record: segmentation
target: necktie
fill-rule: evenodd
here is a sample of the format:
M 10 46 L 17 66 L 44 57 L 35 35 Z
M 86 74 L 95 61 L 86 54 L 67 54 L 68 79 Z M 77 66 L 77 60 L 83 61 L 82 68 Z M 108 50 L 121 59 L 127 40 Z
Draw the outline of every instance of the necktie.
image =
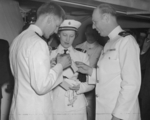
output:
M 67 54 L 68 49 L 64 49 L 64 54 Z M 73 73 L 75 73 L 72 67 L 70 66 L 69 68 L 71 69 Z
M 67 54 L 68 49 L 64 49 L 64 54 Z
M 38 36 L 46 42 L 47 42 L 46 38 L 44 36 L 40 36 L 37 32 L 35 32 Z

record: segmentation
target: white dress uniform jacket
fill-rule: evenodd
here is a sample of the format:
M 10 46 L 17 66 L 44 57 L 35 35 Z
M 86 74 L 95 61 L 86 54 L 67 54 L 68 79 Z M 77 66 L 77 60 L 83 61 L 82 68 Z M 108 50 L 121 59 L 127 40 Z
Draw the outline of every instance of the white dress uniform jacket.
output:
M 140 89 L 141 79 L 140 65 L 139 56 L 139 48 L 133 36 L 129 35 L 123 37 L 119 35 L 118 34 L 123 31 L 120 27 L 121 26 L 117 26 L 109 35 L 110 40 L 105 45 L 99 60 L 98 62 L 97 71 L 94 69 L 91 77 L 91 81 L 97 73 L 97 75 L 98 83 L 97 81 L 96 88 L 96 120 L 111 120 L 112 116 L 114 116 L 123 120 L 140 120 L 140 114 L 138 100 L 138 94 Z
M 52 120 L 53 116 L 52 115 L 51 91 L 52 87 L 54 87 L 61 82 L 62 82 L 61 75 L 62 69 L 62 65 L 58 64 L 52 69 L 50 69 L 50 56 L 48 47 L 45 41 L 37 35 L 38 33 L 41 37 L 43 33 L 40 28 L 34 25 L 31 25 L 28 29 L 21 33 L 13 42 L 10 49 L 10 61 L 11 69 L 15 79 L 15 84 L 12 102 L 9 119 L 12 120 Z M 56 79 L 59 78 L 58 80 Z
M 101 52 L 103 48 L 99 43 L 95 42 L 91 44 L 89 44 L 86 40 L 85 42 L 76 46 L 76 48 L 80 48 L 81 49 L 87 53 L 89 57 L 89 60 L 90 66 L 95 67 L 96 67 L 98 59 L 99 59 Z
M 58 86 L 57 87 L 53 89 L 53 108 L 55 116 L 54 115 L 54 120 L 86 120 L 86 108 L 87 102 L 85 97 L 83 93 L 87 92 L 93 89 L 94 89 L 95 86 L 93 85 L 88 85 L 88 83 L 86 82 L 81 83 L 80 81 L 80 88 L 77 93 L 77 98 L 74 103 L 73 106 L 69 105 L 68 97 L 66 96 L 67 92 L 62 87 Z M 76 50 L 72 47 L 72 46 L 68 48 L 69 53 L 72 59 L 72 61 L 80 61 L 86 64 L 89 64 L 89 62 L 87 54 L 84 53 Z M 63 54 L 64 49 L 60 44 L 57 49 L 52 51 L 51 56 L 51 58 L 55 58 L 56 57 L 58 53 Z M 70 74 L 68 69 L 71 69 L 69 68 L 63 71 L 63 76 L 69 76 L 70 79 L 69 80 L 77 79 L 78 74 L 77 72 L 70 76 L 72 74 Z

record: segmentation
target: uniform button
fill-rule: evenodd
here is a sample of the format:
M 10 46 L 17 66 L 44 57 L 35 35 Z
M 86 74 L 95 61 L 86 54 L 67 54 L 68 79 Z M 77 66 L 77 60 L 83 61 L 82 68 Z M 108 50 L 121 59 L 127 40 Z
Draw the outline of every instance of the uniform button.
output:
M 99 83 L 99 80 L 96 80 L 96 83 Z
M 98 97 L 97 93 L 95 96 Z

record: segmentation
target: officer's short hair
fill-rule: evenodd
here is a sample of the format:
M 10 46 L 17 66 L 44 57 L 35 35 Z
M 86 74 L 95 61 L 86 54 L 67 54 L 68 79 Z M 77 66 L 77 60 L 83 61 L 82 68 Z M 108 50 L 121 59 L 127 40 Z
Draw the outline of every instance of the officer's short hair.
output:
M 46 14 L 44 15 L 48 14 L 51 14 L 58 17 L 58 18 L 62 18 L 63 21 L 65 18 L 65 12 L 60 6 L 53 2 L 49 2 L 44 4 L 40 7 L 39 8 L 37 12 L 37 18 L 39 18 L 39 16 Z
M 116 11 L 113 7 L 108 4 L 101 4 L 95 9 L 99 9 L 99 12 L 102 14 L 106 14 L 104 13 L 109 14 L 110 14 L 115 17 L 117 17 Z

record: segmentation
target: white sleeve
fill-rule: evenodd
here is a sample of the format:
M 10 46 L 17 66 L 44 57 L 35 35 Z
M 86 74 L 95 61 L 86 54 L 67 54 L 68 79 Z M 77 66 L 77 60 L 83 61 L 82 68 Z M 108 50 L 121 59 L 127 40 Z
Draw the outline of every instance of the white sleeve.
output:
M 28 62 L 29 62 L 29 72 L 31 79 L 30 77 L 30 82 L 31 86 L 35 91 L 38 94 L 45 94 L 49 92 L 53 86 L 57 79 L 60 75 L 62 71 L 62 66 L 61 64 L 57 64 L 52 70 L 50 67 L 50 60 L 48 47 L 46 43 L 44 41 L 40 40 L 41 41 L 36 42 L 32 47 L 30 51 L 30 54 Z
M 97 80 L 97 68 L 93 68 L 91 76 L 88 76 L 88 83 L 91 84 L 96 84 Z
M 128 36 L 124 38 L 123 39 L 120 45 L 119 54 L 120 63 L 121 71 L 121 76 L 122 80 L 121 85 L 121 89 L 119 93 L 118 99 L 114 110 L 113 113 L 113 115 L 121 119 L 127 119 L 129 114 L 134 114 L 136 113 L 131 113 L 131 111 L 136 102 L 137 101 L 140 88 L 141 80 L 140 64 L 139 57 L 139 48 L 135 40 L 132 36 Z
M 81 94 L 92 90 L 93 88 L 94 90 L 95 85 L 92 85 L 88 84 L 87 80 L 86 82 L 81 82 L 80 84 L 80 88 L 77 92 L 77 94 Z M 88 65 L 89 65 L 89 59 L 86 53 L 82 62 Z M 88 78 L 88 77 L 89 76 L 85 77 Z

